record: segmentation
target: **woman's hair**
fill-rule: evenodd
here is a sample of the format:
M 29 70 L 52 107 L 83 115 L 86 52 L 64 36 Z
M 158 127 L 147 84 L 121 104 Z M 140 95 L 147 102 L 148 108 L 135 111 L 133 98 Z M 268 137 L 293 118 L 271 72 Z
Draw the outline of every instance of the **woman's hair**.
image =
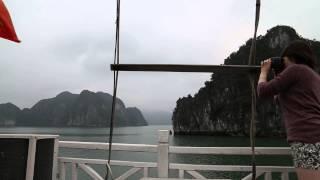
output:
M 294 41 L 286 47 L 282 53 L 281 57 L 287 57 L 292 60 L 297 64 L 304 64 L 310 67 L 310 68 L 315 69 L 316 58 L 313 51 L 309 45 L 305 42 L 300 40 L 295 40 L 297 41 Z

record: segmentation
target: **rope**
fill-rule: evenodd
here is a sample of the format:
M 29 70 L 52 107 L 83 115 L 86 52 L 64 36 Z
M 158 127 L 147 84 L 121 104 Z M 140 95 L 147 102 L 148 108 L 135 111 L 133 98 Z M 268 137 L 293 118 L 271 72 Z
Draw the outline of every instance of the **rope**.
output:
M 113 93 L 112 106 L 110 122 L 109 142 L 108 162 L 107 163 L 106 165 L 107 171 L 105 178 L 105 180 L 108 180 L 109 176 L 109 172 L 110 172 L 110 176 L 112 180 L 114 179 L 112 173 L 110 165 L 112 148 L 112 142 L 113 132 L 115 113 L 115 109 L 117 97 L 118 76 L 118 71 L 114 71 L 114 76 Z M 119 64 L 119 55 L 120 35 L 120 0 L 117 0 L 117 4 L 116 21 L 116 36 L 115 41 L 114 60 L 114 64 Z
M 252 73 L 251 75 L 250 73 L 249 78 L 252 93 L 251 94 L 251 113 L 250 132 L 250 142 L 252 154 L 252 160 L 251 158 L 252 166 L 252 180 L 256 180 L 256 168 L 255 149 L 255 145 L 256 125 L 256 94 L 255 81 L 255 77 Z M 256 0 L 256 8 L 255 23 L 254 36 L 252 40 L 252 44 L 251 46 L 249 58 L 249 63 L 247 64 L 251 65 L 255 64 L 256 56 L 256 39 L 257 31 L 259 23 L 260 12 L 261 0 Z
M 254 36 L 252 40 L 252 44 L 251 46 L 249 58 L 249 63 L 247 64 L 251 65 L 255 64 L 256 56 L 256 39 L 257 31 L 259 23 L 260 13 L 261 0 L 256 0 L 256 8 L 255 23 Z

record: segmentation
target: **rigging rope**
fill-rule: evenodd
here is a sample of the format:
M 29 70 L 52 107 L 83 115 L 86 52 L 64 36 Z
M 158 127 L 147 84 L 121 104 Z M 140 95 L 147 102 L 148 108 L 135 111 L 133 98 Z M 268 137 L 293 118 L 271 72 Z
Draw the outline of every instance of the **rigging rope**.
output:
M 112 106 L 110 122 L 109 142 L 108 161 L 106 165 L 107 171 L 105 178 L 105 180 L 108 180 L 109 176 L 109 172 L 112 180 L 114 179 L 112 173 L 110 165 L 112 148 L 113 126 L 114 127 L 115 112 L 116 106 L 117 96 L 118 76 L 118 70 L 114 71 L 114 76 L 113 93 Z M 119 55 L 120 35 L 120 5 L 121 1 L 119 0 L 117 0 L 116 22 L 116 35 L 115 40 L 114 59 L 114 64 L 119 64 Z
M 256 180 L 256 170 L 255 151 L 255 144 L 256 124 L 256 96 L 255 79 L 255 75 L 250 73 L 249 78 L 251 89 L 251 113 L 250 132 L 250 142 L 252 154 L 252 180 Z M 252 65 L 256 64 L 255 59 L 256 61 L 256 39 L 257 31 L 259 23 L 260 13 L 261 0 L 256 0 L 256 9 L 255 22 L 254 37 L 253 37 L 251 46 L 250 51 L 249 60 L 248 65 Z

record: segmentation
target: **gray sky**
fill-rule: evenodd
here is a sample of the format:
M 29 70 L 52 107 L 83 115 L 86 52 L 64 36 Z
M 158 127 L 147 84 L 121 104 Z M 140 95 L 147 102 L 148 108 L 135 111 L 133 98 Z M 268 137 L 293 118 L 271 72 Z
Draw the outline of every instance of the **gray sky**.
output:
M 21 108 L 30 107 L 41 99 L 53 97 L 63 91 L 78 93 L 85 89 L 96 91 L 112 92 L 112 74 L 108 66 L 113 62 L 113 47 L 114 41 L 116 0 L 4 0 L 11 13 L 17 33 L 23 43 L 19 44 L 0 39 L 0 103 L 12 102 Z M 122 0 L 121 31 L 121 63 L 161 63 L 184 64 L 222 64 L 224 59 L 232 52 L 237 50 L 248 39 L 253 36 L 253 28 L 255 8 L 255 0 Z M 177 98 L 196 93 L 205 81 L 210 79 L 210 74 L 182 73 L 162 73 L 120 72 L 118 94 L 127 106 L 135 106 L 143 110 L 159 110 L 173 111 Z M 299 0 L 262 0 L 261 18 L 258 34 L 265 34 L 267 29 L 279 24 L 293 26 L 299 34 L 310 39 L 320 39 L 320 32 L 319 13 L 320 1 L 316 0 L 303 1 Z

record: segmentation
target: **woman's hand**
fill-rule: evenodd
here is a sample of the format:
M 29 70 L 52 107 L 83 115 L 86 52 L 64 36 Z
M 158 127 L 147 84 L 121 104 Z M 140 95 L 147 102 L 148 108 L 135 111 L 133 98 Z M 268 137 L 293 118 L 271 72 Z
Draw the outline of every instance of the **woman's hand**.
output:
M 262 61 L 261 62 L 261 73 L 268 74 L 269 70 L 270 72 L 271 66 L 271 60 L 269 57 L 269 59 Z
M 261 62 L 261 70 L 259 78 L 258 84 L 262 82 L 266 82 L 267 81 L 267 77 L 269 72 L 271 68 L 271 60 L 269 57 L 269 59 L 262 61 Z

